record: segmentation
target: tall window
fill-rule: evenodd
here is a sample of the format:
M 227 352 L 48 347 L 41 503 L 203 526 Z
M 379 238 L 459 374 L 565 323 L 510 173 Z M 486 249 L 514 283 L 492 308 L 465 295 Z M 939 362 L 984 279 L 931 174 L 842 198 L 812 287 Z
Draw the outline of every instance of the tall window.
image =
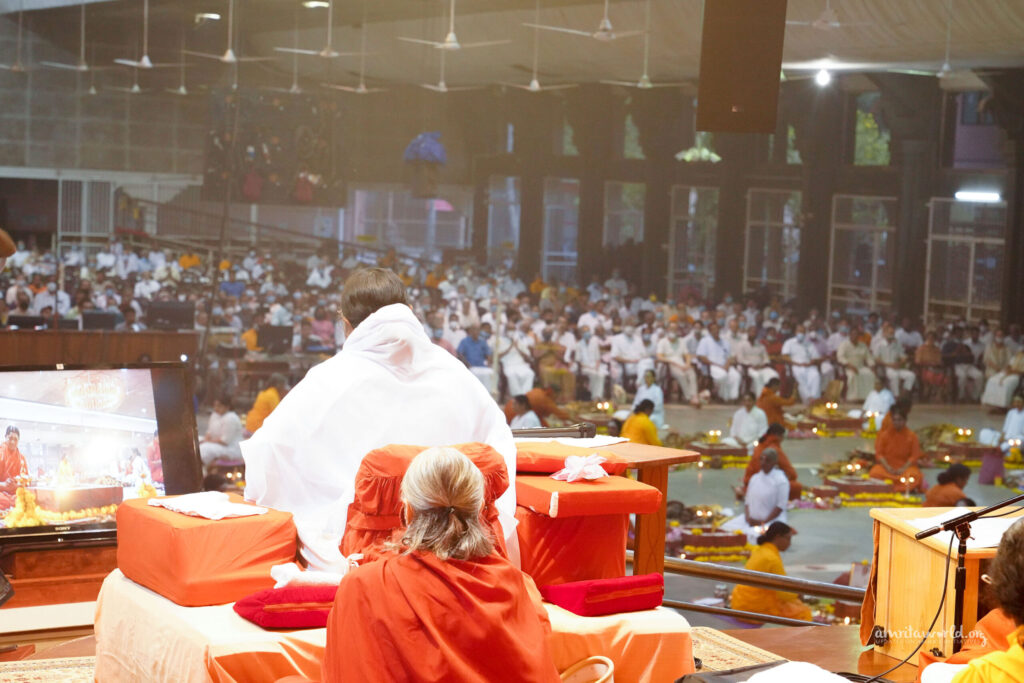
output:
M 624 141 L 623 156 L 627 159 L 635 159 L 642 160 L 646 158 L 640 141 L 640 131 L 633 118 L 631 113 L 627 113 L 624 125 Z
M 642 183 L 607 182 L 605 192 L 605 211 L 604 246 L 609 247 L 619 246 L 631 240 L 636 244 L 643 240 L 645 191 L 646 186 Z
M 575 179 L 549 178 L 545 180 L 544 203 L 544 239 L 542 257 L 542 274 L 546 281 L 550 281 L 555 278 L 565 282 L 576 282 L 577 274 L 579 198 L 580 181 Z
M 831 248 L 829 267 L 828 309 L 864 314 L 888 307 L 892 302 L 892 267 L 895 248 L 894 236 L 897 219 L 897 198 L 842 195 L 836 195 L 833 200 Z
M 394 247 L 405 255 L 439 259 L 444 248 L 465 249 L 471 244 L 471 231 L 472 191 L 467 187 L 441 187 L 438 192 L 441 198 L 428 199 L 413 198 L 407 189 L 394 186 L 378 186 L 370 188 L 352 189 L 350 197 L 350 208 L 346 216 L 345 239 L 383 248 Z
M 567 116 L 563 116 L 563 121 L 561 129 L 561 136 L 558 142 L 558 153 L 567 156 L 575 156 L 579 155 L 579 151 L 576 145 L 574 137 L 574 129 Z
M 521 199 L 519 178 L 510 176 L 492 176 L 490 180 L 488 206 L 488 262 L 491 266 L 502 264 L 510 265 L 515 259 L 519 243 Z
M 786 299 L 796 296 L 797 272 L 800 255 L 800 227 L 801 193 L 782 190 L 752 189 L 748 191 L 748 206 L 744 277 L 745 290 L 753 290 L 765 287 Z
M 669 285 L 667 294 L 669 298 L 680 298 L 681 292 L 695 290 L 704 296 L 714 288 L 715 266 L 715 234 L 717 229 L 718 207 L 718 188 L 681 186 L 673 186 L 672 192 L 670 246 L 669 253 Z
M 854 165 L 889 165 L 891 156 L 890 151 L 891 132 L 881 124 L 877 115 L 881 94 L 876 92 L 867 92 L 856 95 L 856 107 L 854 159 Z

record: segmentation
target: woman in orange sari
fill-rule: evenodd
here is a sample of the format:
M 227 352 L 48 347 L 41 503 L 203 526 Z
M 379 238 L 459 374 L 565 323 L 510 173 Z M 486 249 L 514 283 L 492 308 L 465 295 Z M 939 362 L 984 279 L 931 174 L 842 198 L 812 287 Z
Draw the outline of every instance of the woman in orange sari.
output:
M 410 464 L 401 485 L 406 530 L 394 548 L 398 553 L 356 568 L 343 578 L 328 621 L 324 682 L 351 681 L 362 683 L 405 681 L 485 682 L 503 680 L 558 682 L 559 678 L 548 645 L 550 626 L 543 608 L 530 596 L 522 572 L 498 554 L 480 518 L 484 497 L 484 477 L 468 457 L 453 448 L 431 448 L 418 455 Z

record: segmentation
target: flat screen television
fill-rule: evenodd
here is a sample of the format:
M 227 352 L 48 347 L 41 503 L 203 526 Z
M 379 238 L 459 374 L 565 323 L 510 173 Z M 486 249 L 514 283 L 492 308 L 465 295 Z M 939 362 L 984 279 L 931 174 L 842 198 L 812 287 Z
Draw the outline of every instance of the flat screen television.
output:
M 91 541 L 116 537 L 116 508 L 126 499 L 199 491 L 202 480 L 190 369 L 184 363 L 154 363 L 137 365 L 76 367 L 66 366 L 0 367 L 0 546 L 12 543 L 37 543 Z
M 119 320 L 119 314 L 111 311 L 82 311 L 82 330 L 115 330 Z
M 146 312 L 147 325 L 153 329 L 174 331 L 195 328 L 195 302 L 159 301 L 151 302 Z
M 9 328 L 24 329 L 35 329 L 45 326 L 46 321 L 42 316 L 32 315 L 12 314 L 8 316 L 7 325 Z

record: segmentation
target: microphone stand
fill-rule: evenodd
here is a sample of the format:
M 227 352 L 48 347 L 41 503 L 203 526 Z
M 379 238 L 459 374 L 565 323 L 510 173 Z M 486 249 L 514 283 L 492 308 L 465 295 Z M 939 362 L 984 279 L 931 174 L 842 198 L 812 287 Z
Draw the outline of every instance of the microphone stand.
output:
M 964 605 L 966 586 L 966 575 L 965 558 L 967 551 L 967 540 L 970 536 L 970 523 L 982 518 L 999 509 L 1024 501 L 1024 494 L 1020 494 L 990 506 L 966 513 L 946 521 L 937 526 L 915 533 L 915 539 L 921 540 L 943 531 L 953 531 L 958 539 L 958 556 L 954 587 L 954 634 L 953 653 L 958 653 L 962 649 L 963 637 Z

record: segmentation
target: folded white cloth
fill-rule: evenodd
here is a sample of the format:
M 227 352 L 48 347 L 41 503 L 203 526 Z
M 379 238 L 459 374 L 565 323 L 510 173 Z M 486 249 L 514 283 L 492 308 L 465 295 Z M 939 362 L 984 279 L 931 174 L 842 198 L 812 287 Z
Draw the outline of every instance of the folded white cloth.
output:
M 592 480 L 607 476 L 608 474 L 601 465 L 607 459 L 595 453 L 585 457 L 569 455 L 566 459 L 564 468 L 551 475 L 553 479 L 571 482 L 583 479 Z
M 800 681 L 804 683 L 845 683 L 846 679 L 810 663 L 804 662 L 787 662 L 778 666 L 755 674 L 748 679 L 746 683 L 790 683 L 794 681 Z
M 358 566 L 358 560 L 362 559 L 362 554 L 354 554 L 347 557 L 345 566 L 339 567 L 340 572 L 332 572 L 308 570 L 304 570 L 294 563 L 276 565 L 271 568 L 271 576 L 276 582 L 274 588 L 280 588 L 288 586 L 322 586 L 339 585 L 347 571 Z
M 215 491 L 209 491 L 184 495 L 171 498 L 152 498 L 148 500 L 148 505 L 162 507 L 182 514 L 214 520 L 266 514 L 269 510 L 263 507 L 240 503 L 232 503 L 227 494 Z

